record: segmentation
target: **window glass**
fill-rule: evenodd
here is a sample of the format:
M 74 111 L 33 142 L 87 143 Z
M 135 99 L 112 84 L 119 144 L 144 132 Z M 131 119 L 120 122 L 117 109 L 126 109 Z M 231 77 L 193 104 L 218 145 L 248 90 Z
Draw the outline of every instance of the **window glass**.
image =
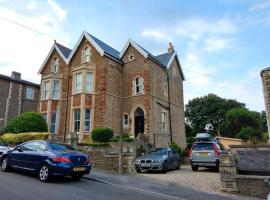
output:
M 51 133 L 55 133 L 56 121 L 56 113 L 54 112 L 52 113 L 51 114 L 51 118 L 50 131 Z
M 74 120 L 74 132 L 79 132 L 80 128 L 80 109 L 75 109 L 74 112 L 74 118 L 73 116 Z
M 59 151 L 63 151 L 76 150 L 71 146 L 62 144 L 54 143 L 50 143 L 49 145 L 52 150 Z
M 27 87 L 26 90 L 26 99 L 33 99 L 33 88 L 29 87 Z
M 59 64 L 58 58 L 55 58 L 52 62 L 52 72 L 57 73 L 58 72 Z
M 53 99 L 59 99 L 60 84 L 60 81 L 56 80 L 54 80 L 53 83 Z
M 126 114 L 124 114 L 123 119 L 124 126 L 128 126 L 128 115 Z
M 49 98 L 50 86 L 50 81 L 48 81 L 44 83 L 44 99 L 48 99 Z
M 164 86 L 164 96 L 167 97 L 168 97 L 168 82 L 166 77 L 163 82 Z
M 86 47 L 83 49 L 83 63 L 86 63 L 90 61 L 90 48 Z
M 150 154 L 153 155 L 167 155 L 167 149 L 163 148 L 158 148 L 156 149 L 151 151 Z
M 90 125 L 91 119 L 90 121 L 91 115 L 91 110 L 90 109 L 86 109 L 85 112 L 85 122 L 84 131 L 89 132 L 90 130 L 90 129 L 91 123 Z
M 162 112 L 162 131 L 163 133 L 167 133 L 167 124 L 168 120 L 167 113 L 166 112 Z
M 214 147 L 212 143 L 195 143 L 192 148 L 192 149 L 196 151 L 205 150 L 214 150 Z
M 143 79 L 140 77 L 139 77 L 135 79 L 135 94 L 142 94 L 143 86 Z
M 93 90 L 93 74 L 91 72 L 87 72 L 86 75 L 86 91 L 88 92 L 92 92 Z
M 42 116 L 45 120 L 47 123 L 47 113 L 42 113 Z
M 82 73 L 79 73 L 75 74 L 75 92 L 78 93 L 82 91 Z
M 40 145 L 40 143 L 36 142 L 29 142 L 21 146 L 21 149 L 24 151 L 37 151 Z

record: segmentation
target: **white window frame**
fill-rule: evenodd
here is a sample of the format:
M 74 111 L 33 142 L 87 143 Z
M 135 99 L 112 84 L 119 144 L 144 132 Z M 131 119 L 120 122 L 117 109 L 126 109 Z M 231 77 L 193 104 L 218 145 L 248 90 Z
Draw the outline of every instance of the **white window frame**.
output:
M 83 111 L 85 112 L 84 127 L 84 132 L 90 132 L 91 130 L 91 109 L 87 108 Z M 89 111 L 89 119 L 86 119 L 86 112 Z M 86 123 L 89 123 L 89 127 L 90 128 L 86 129 L 86 126 L 87 128 Z
M 52 66 L 51 71 L 54 73 L 58 73 L 59 69 L 59 60 L 56 56 L 52 61 Z
M 128 127 L 129 125 L 129 115 L 126 113 L 124 113 L 123 116 L 123 127 Z M 127 117 L 127 118 L 126 119 L 126 117 Z
M 44 100 L 48 100 L 50 97 L 50 81 L 45 81 L 43 85 L 43 89 L 44 87 L 43 92 L 43 98 Z M 49 87 L 46 87 L 47 86 Z
M 161 125 L 162 133 L 166 134 L 168 131 L 168 112 L 164 111 L 162 111 L 161 114 Z
M 85 46 L 82 51 L 82 63 L 88 63 L 90 60 L 90 47 L 89 46 Z
M 52 98 L 56 100 L 58 100 L 60 97 L 60 81 L 58 80 L 53 80 L 52 83 Z M 56 82 L 58 83 L 58 88 L 55 88 Z
M 93 91 L 93 73 L 88 71 L 85 73 L 85 81 L 86 85 L 85 83 L 85 89 L 87 93 L 92 93 Z M 91 76 L 89 76 L 90 77 L 92 78 L 90 80 L 88 80 L 88 73 L 89 74 L 91 74 Z
M 30 87 L 26 87 L 26 95 L 25 93 L 26 97 L 25 95 L 26 99 L 31 100 L 35 99 L 34 98 L 34 88 Z M 28 94 L 29 90 L 31 90 L 31 96 L 29 96 L 29 92 Z
M 81 93 L 82 92 L 82 88 L 83 84 L 82 85 L 83 79 L 83 73 L 81 72 L 77 73 L 75 73 L 74 76 L 74 92 L 77 93 Z M 76 82 L 78 81 L 78 76 L 79 74 L 81 78 L 80 82 L 81 81 L 80 83 Z M 80 86 L 80 88 L 77 87 Z
M 143 94 L 144 84 L 143 86 L 144 79 L 141 77 L 139 76 L 135 78 L 134 81 L 134 94 L 137 95 Z M 138 92 L 137 90 L 138 87 Z
M 77 108 L 73 110 L 73 131 L 75 132 L 79 132 L 80 130 L 81 118 L 80 120 L 81 113 L 81 109 L 79 108 Z M 79 119 L 76 119 L 75 113 L 76 113 L 77 110 L 79 113 Z M 76 123 L 80 124 L 78 126 L 78 130 L 75 129 L 76 125 Z

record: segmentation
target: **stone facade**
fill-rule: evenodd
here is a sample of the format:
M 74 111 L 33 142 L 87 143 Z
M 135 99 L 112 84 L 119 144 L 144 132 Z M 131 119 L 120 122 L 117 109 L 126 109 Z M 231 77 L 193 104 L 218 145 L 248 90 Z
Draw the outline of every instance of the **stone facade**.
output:
M 39 72 L 42 76 L 42 86 L 40 103 L 39 108 L 42 113 L 46 114 L 49 127 L 51 127 L 51 123 L 52 113 L 56 112 L 58 128 L 53 131 L 60 136 L 65 137 L 76 130 L 77 131 L 81 142 L 85 136 L 90 134 L 93 129 L 99 127 L 111 127 L 116 135 L 122 131 L 136 137 L 140 133 L 146 135 L 150 142 L 156 146 L 167 146 L 171 141 L 175 141 L 183 147 L 186 147 L 184 117 L 183 88 L 183 82 L 184 78 L 177 54 L 173 49 L 168 53 L 155 57 L 133 41 L 128 41 L 121 53 L 117 51 L 91 35 L 84 31 L 73 50 L 67 48 L 57 43 L 54 44 Z M 60 97 L 54 101 L 51 97 L 44 99 L 45 82 L 56 80 L 60 80 Z M 59 59 L 59 67 L 57 72 L 52 72 L 52 63 L 56 58 Z M 85 119 L 88 114 L 85 110 L 90 110 L 90 130 Z M 75 123 L 76 119 L 74 118 L 79 109 L 79 123 Z M 90 73 L 92 77 L 92 83 L 87 82 L 87 77 Z M 87 53 L 87 61 L 83 62 L 84 58 Z M 90 91 L 87 90 L 88 86 L 92 88 Z M 82 79 L 78 84 L 77 79 Z M 76 90 L 81 87 L 80 91 Z
M 270 143 L 270 68 L 267 68 L 262 70 L 260 75 L 261 75 L 262 82 L 263 88 L 264 97 L 266 110 L 267 124 L 268 126 L 269 140 Z
M 39 94 L 39 89 L 40 89 L 39 85 L 21 79 L 20 73 L 16 72 L 12 72 L 11 77 L 0 75 L 0 86 L 1 84 L 0 91 L 0 132 L 4 127 L 9 120 L 14 117 L 22 113 L 32 111 L 36 112 L 38 110 Z M 30 90 L 31 96 L 26 93 Z

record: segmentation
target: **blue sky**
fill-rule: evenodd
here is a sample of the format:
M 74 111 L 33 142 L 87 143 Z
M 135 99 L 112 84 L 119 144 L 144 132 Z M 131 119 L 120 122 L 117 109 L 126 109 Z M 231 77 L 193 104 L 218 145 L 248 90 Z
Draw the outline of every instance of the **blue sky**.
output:
M 159 54 L 167 51 L 168 43 L 172 42 L 179 55 L 181 64 L 186 78 L 184 88 L 185 104 L 190 99 L 210 93 L 214 93 L 226 98 L 232 98 L 245 103 L 249 109 L 260 111 L 265 110 L 260 75 L 261 68 L 270 67 L 270 38 L 270 0 L 199 0 L 195 1 L 181 0 L 123 0 L 115 1 L 98 0 L 72 1 L 56 0 L 0 0 L 0 23 L 1 29 L 0 36 L 0 73 L 8 75 L 14 70 L 22 72 L 22 78 L 39 83 L 40 77 L 37 72 L 50 49 L 54 39 L 72 49 L 84 29 L 110 45 L 119 51 L 123 48 L 127 40 L 131 38 L 154 54 Z M 38 31 L 32 31 L 10 22 L 7 19 Z

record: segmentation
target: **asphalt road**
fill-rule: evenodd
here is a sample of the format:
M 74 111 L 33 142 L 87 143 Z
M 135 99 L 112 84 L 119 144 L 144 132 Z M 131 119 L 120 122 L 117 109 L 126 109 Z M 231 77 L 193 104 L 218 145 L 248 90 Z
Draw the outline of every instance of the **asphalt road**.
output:
M 47 183 L 43 183 L 38 180 L 36 176 L 23 174 L 18 172 L 14 172 L 4 173 L 0 172 L 0 200 L 78 200 L 95 199 L 99 200 L 108 199 L 126 200 L 139 199 L 147 200 L 176 199 L 182 200 L 193 199 L 218 199 L 227 200 L 238 199 L 238 197 L 219 196 L 215 194 L 197 193 L 195 191 L 185 188 L 181 188 L 171 185 L 160 185 L 157 183 L 146 182 L 142 183 L 138 182 L 138 187 L 131 186 L 125 185 L 104 183 L 96 181 L 89 179 L 83 179 L 79 181 L 73 181 L 69 178 L 61 178 Z M 150 186 L 148 187 L 139 187 L 141 185 Z

